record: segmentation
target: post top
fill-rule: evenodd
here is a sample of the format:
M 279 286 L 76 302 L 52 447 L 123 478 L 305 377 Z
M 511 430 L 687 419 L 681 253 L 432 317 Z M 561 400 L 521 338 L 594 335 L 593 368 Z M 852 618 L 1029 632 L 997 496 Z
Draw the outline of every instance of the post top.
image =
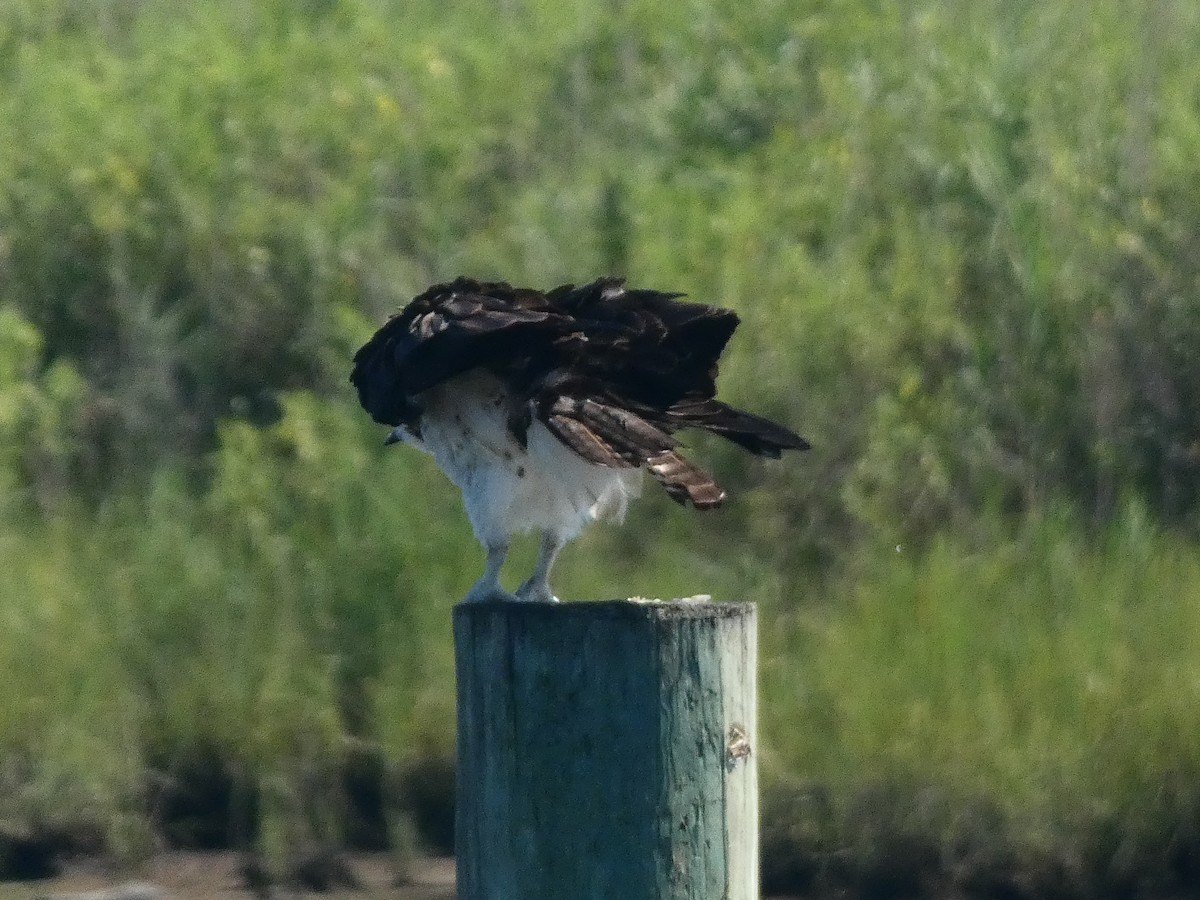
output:
M 713 602 L 705 595 L 697 597 L 666 600 L 638 598 L 592 601 L 574 601 L 555 603 L 508 601 L 459 602 L 454 608 L 455 616 L 493 615 L 499 613 L 532 617 L 581 618 L 594 618 L 640 620 L 720 619 L 742 617 L 753 613 L 756 607 L 753 602 Z

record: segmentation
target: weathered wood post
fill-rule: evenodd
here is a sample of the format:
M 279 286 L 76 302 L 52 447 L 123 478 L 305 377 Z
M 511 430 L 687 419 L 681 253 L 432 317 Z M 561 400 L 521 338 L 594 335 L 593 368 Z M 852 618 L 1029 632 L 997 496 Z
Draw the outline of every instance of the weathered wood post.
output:
M 758 810 L 756 756 L 756 610 L 752 604 L 614 601 L 554 604 L 503 602 L 459 605 L 454 612 L 458 709 L 457 871 L 459 900 L 753 900 L 758 897 Z

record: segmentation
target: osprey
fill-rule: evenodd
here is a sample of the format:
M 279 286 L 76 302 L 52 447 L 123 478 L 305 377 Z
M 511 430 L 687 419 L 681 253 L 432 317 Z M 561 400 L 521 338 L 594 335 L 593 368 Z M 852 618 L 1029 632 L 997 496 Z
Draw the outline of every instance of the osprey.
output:
M 387 321 L 355 355 L 351 379 L 363 406 L 377 422 L 392 427 L 385 443 L 404 442 L 431 454 L 440 468 L 462 492 L 468 518 L 487 555 L 485 571 L 465 600 L 554 600 L 548 577 L 559 550 L 592 520 L 623 517 L 628 501 L 639 494 L 643 468 L 678 502 L 706 510 L 718 506 L 727 495 L 711 477 L 682 456 L 673 432 L 690 427 L 714 433 L 757 455 L 778 458 L 784 449 L 808 449 L 808 442 L 785 427 L 716 400 L 717 361 L 740 320 L 733 311 L 679 300 L 680 294 L 625 288 L 623 279 L 606 277 L 581 287 L 566 284 L 547 292 L 461 278 L 429 288 Z M 503 590 L 498 577 L 513 535 L 541 531 L 540 554 L 532 575 L 513 595 Z

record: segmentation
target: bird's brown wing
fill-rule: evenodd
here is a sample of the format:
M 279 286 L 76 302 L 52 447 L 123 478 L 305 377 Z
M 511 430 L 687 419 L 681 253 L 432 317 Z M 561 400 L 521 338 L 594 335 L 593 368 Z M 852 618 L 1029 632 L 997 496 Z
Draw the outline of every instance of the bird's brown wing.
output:
M 710 475 L 689 462 L 677 452 L 678 442 L 669 434 L 630 410 L 610 406 L 588 398 L 560 396 L 550 406 L 543 418 L 551 432 L 576 453 L 591 462 L 615 468 L 645 467 L 665 489 L 670 497 L 680 503 L 689 503 L 700 509 L 714 508 L 724 500 L 725 493 Z
M 364 407 L 382 424 L 416 426 L 420 416 L 417 395 L 472 368 L 488 368 L 506 384 L 510 397 L 509 428 L 521 442 L 534 415 L 565 445 L 589 462 L 617 468 L 646 467 L 675 500 L 708 509 L 719 504 L 726 495 L 710 476 L 681 456 L 671 432 L 688 427 L 713 432 L 758 455 L 777 456 L 785 449 L 807 449 L 808 442 L 783 426 L 715 400 L 718 360 L 739 322 L 734 311 L 679 300 L 679 294 L 627 289 L 621 279 L 605 278 L 581 287 L 566 284 L 547 293 L 461 278 L 429 289 L 395 316 L 357 353 L 351 377 Z
M 564 331 L 563 317 L 546 307 L 541 293 L 513 288 L 503 283 L 481 283 L 464 278 L 432 287 L 388 320 L 356 354 L 351 378 L 364 408 L 380 423 L 390 425 L 408 424 L 419 412 L 413 399 L 424 391 L 473 368 L 488 367 L 502 375 L 540 365 L 540 358 L 552 353 L 553 343 Z

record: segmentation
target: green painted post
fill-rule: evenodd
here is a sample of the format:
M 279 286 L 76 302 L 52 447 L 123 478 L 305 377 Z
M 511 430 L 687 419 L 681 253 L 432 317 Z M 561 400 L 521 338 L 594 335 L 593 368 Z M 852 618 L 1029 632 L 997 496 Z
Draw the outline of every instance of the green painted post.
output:
M 457 871 L 459 900 L 753 900 L 758 897 L 758 810 L 756 756 L 756 612 L 753 604 L 612 601 L 554 604 L 508 602 L 461 604 L 454 611 L 458 709 Z

